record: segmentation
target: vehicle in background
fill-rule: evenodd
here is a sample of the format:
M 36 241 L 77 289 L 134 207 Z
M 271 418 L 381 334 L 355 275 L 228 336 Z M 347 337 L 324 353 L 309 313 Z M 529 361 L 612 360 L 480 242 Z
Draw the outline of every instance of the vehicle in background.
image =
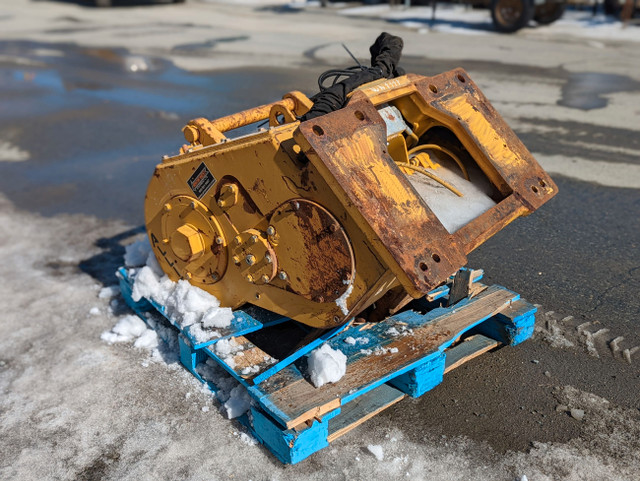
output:
M 94 0 L 95 6 L 100 7 L 107 7 L 124 5 L 131 4 L 141 5 L 142 4 L 163 3 L 167 4 L 172 3 L 183 3 L 187 0 L 132 0 Z

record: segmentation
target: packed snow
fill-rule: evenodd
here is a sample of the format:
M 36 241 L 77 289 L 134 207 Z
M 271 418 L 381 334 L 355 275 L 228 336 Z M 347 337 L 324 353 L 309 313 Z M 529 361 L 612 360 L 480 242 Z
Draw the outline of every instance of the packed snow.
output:
M 319 387 L 327 383 L 334 383 L 339 381 L 346 373 L 346 365 L 347 359 L 346 355 L 339 350 L 332 349 L 329 345 L 325 343 L 319 348 L 312 351 L 308 359 L 308 374 L 312 383 L 315 387 Z

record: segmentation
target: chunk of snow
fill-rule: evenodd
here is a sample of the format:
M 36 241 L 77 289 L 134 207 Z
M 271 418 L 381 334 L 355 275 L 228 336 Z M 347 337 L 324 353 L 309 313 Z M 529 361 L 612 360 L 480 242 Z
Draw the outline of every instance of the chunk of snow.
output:
M 125 253 L 124 258 L 125 266 L 130 267 L 136 267 L 145 265 L 149 254 L 152 250 L 151 246 L 147 237 L 125 246 Z
M 249 435 L 246 433 L 241 433 L 240 436 L 240 440 L 245 444 L 249 446 L 253 446 L 257 444 L 258 442 L 254 437 Z
M 375 456 L 378 461 L 382 461 L 384 458 L 384 453 L 383 449 L 381 445 L 373 445 L 371 444 L 367 446 L 367 449 Z
M 120 293 L 120 290 L 118 285 L 114 285 L 110 286 L 104 287 L 99 291 L 98 297 L 102 299 L 109 299 L 116 296 Z
M 231 390 L 229 399 L 224 404 L 228 419 L 232 419 L 238 417 L 245 413 L 249 409 L 251 402 L 251 398 L 245 387 L 239 384 Z
M 89 312 L 90 315 L 94 315 L 95 316 L 100 315 L 100 309 L 97 307 L 92 307 Z
M 140 348 L 150 349 L 148 350 L 154 349 L 158 347 L 159 341 L 156 331 L 150 329 L 146 329 L 136 340 L 133 347 Z
M 354 345 L 356 344 L 356 340 L 352 336 L 348 336 L 348 337 L 344 339 L 344 342 L 349 345 Z
M 585 414 L 585 411 L 581 409 L 572 408 L 570 411 L 570 415 L 575 419 L 580 421 L 584 418 Z
M 138 317 L 134 315 L 127 315 L 120 319 L 110 331 L 122 338 L 117 342 L 130 341 L 142 335 L 147 328 L 146 324 Z
M 323 344 L 320 348 L 313 350 L 308 359 L 308 373 L 312 382 L 315 387 L 319 387 L 327 383 L 334 383 L 340 380 L 344 375 L 346 371 L 346 363 L 347 359 L 346 355 L 339 350 L 334 350 L 327 344 Z

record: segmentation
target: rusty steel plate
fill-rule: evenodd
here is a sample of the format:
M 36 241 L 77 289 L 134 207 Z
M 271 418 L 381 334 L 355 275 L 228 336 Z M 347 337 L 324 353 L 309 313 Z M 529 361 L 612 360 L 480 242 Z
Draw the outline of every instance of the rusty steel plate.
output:
M 275 248 L 279 269 L 286 273 L 289 289 L 305 298 L 318 302 L 332 302 L 339 298 L 348 288 L 355 274 L 355 261 L 353 251 L 346 233 L 335 217 L 326 209 L 317 203 L 303 199 L 294 199 L 277 208 L 271 218 L 270 225 L 274 227 L 278 240 Z

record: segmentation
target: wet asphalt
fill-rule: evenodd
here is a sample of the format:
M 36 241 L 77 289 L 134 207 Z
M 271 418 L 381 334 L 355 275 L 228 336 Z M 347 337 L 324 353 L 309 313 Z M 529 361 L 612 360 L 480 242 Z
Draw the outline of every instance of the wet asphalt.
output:
M 121 219 L 133 225 L 143 224 L 143 201 L 149 177 L 162 155 L 176 153 L 183 142 L 181 128 L 189 119 L 203 116 L 215 118 L 280 98 L 284 92 L 297 89 L 313 95 L 317 77 L 327 66 L 311 65 L 306 69 L 244 69 L 207 73 L 186 72 L 161 59 L 132 56 L 125 50 L 93 49 L 26 42 L 2 42 L 0 49 L 6 55 L 0 62 L 0 127 L 5 139 L 31 154 L 25 162 L 3 162 L 0 166 L 0 190 L 19 208 L 51 216 L 69 213 Z M 515 222 L 471 254 L 468 265 L 485 268 L 487 282 L 500 284 L 520 293 L 523 298 L 541 305 L 540 313 L 554 311 L 560 317 L 573 316 L 566 328 L 570 330 L 585 322 L 608 328 L 612 334 L 624 336 L 627 347 L 640 345 L 640 257 L 637 250 L 640 239 L 640 196 L 637 190 L 606 187 L 555 176 L 561 193 L 535 214 Z M 640 358 L 629 364 L 611 352 L 604 341 L 595 357 L 579 344 L 573 349 L 554 349 L 539 338 L 515 348 L 507 348 L 476 360 L 447 375 L 443 384 L 421 399 L 405 401 L 370 421 L 374 427 L 401 426 L 413 440 L 431 439 L 441 443 L 442 436 L 465 435 L 487 443 L 499 451 L 527 449 L 533 441 L 566 441 L 581 434 L 580 422 L 555 410 L 554 387 L 570 384 L 630 408 L 640 408 Z M 547 126 L 559 132 L 554 136 L 526 132 L 520 136 L 531 151 L 566 154 L 602 160 L 601 156 L 580 144 L 562 140 L 586 137 L 638 151 L 640 141 L 632 130 L 593 127 L 585 124 L 546 119 Z M 640 85 L 629 78 L 599 73 L 576 74 L 557 69 L 532 68 L 524 73 L 534 78 L 551 78 L 563 82 L 561 105 L 585 111 L 603 107 L 607 93 L 640 90 Z M 523 73 L 525 67 L 485 62 L 452 62 L 410 58 L 404 60 L 408 71 L 430 75 L 461 65 L 471 72 Z M 615 160 L 638 164 L 637 156 L 623 155 Z M 418 416 L 423 420 L 419 425 L 411 421 Z M 11 56 L 20 57 L 20 62 L 8 60 Z

